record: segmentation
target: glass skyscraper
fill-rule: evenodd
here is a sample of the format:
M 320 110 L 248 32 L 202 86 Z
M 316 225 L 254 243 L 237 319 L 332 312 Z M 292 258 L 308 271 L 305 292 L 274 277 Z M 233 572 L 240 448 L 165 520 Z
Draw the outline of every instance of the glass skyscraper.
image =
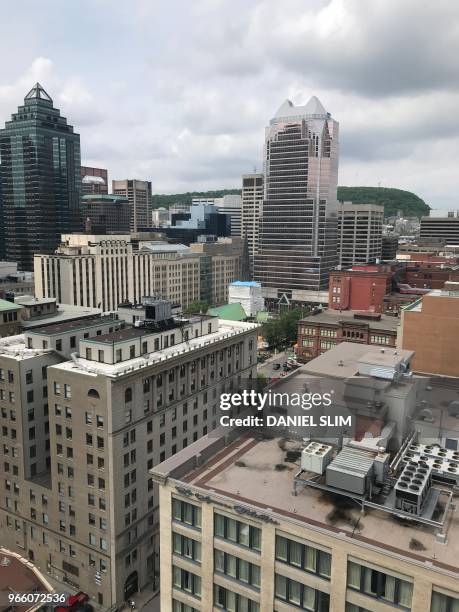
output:
M 259 237 L 258 254 L 255 259 L 255 279 L 262 284 L 264 297 L 272 308 L 281 300 L 285 303 L 307 303 L 309 291 L 319 291 L 328 287 L 328 273 L 337 265 L 337 188 L 339 148 L 338 143 L 338 123 L 333 120 L 316 97 L 312 97 L 305 106 L 295 106 L 288 100 L 281 106 L 266 129 L 264 164 L 265 181 Z
M 0 131 L 0 178 L 2 183 L 3 215 L 5 255 L 8 260 L 16 261 L 21 270 L 33 270 L 33 254 L 38 253 L 52 253 L 58 245 L 61 233 L 82 230 L 81 206 L 80 137 L 53 106 L 53 101 L 38 82 L 25 97 L 24 103 Z

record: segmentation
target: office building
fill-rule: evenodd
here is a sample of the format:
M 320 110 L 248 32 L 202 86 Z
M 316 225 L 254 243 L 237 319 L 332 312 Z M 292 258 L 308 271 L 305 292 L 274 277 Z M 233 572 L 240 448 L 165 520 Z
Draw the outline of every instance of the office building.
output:
M 35 295 L 40 298 L 55 298 L 62 303 L 99 308 L 104 312 L 115 311 L 119 304 L 126 302 L 140 303 L 143 297 L 156 295 L 180 304 L 184 310 L 193 302 L 203 299 L 216 304 L 228 302 L 228 285 L 242 276 L 242 239 L 229 239 L 225 242 L 192 245 L 191 249 L 183 245 L 173 245 L 140 240 L 134 243 L 129 235 L 74 235 L 62 235 L 62 242 L 55 255 L 35 255 Z
M 258 252 L 259 230 L 260 219 L 263 200 L 264 186 L 263 173 L 253 173 L 242 175 L 242 199 L 241 222 L 241 236 L 247 240 L 249 255 L 249 267 L 251 279 L 253 277 L 255 256 Z
M 26 272 L 18 271 L 18 267 L 16 262 L 10 262 L 0 261 L 0 298 L 5 299 L 13 299 L 15 295 L 33 294 L 34 290 L 34 281 L 33 272 Z
M 131 214 L 131 205 L 127 197 L 111 194 L 95 194 L 82 196 L 82 211 L 86 232 L 93 235 L 110 234 L 116 233 L 129 234 L 130 230 Z
M 152 219 L 151 219 L 153 227 L 160 227 L 170 225 L 171 216 L 168 208 L 161 207 L 152 210 Z
M 429 292 L 413 303 L 403 309 L 401 323 L 401 347 L 415 351 L 413 363 L 413 369 L 417 372 L 457 377 L 459 376 L 459 361 L 457 357 L 457 347 L 459 336 L 459 290 L 437 289 Z M 457 283 L 452 285 L 457 287 Z
M 150 181 L 136 180 L 112 180 L 112 190 L 113 194 L 123 196 L 128 199 L 131 206 L 131 231 L 136 232 L 143 228 L 147 228 L 150 226 L 152 203 L 152 187 Z
M 188 212 L 182 211 L 171 214 L 171 227 L 160 227 L 161 231 L 166 235 L 169 241 L 190 245 L 202 239 L 215 240 L 215 237 L 229 237 L 231 234 L 231 228 L 229 215 L 221 213 L 214 204 L 212 198 L 210 203 L 206 200 L 195 199 L 190 207 Z
M 81 169 L 81 173 L 82 195 L 99 195 L 108 194 L 108 173 L 107 169 L 97 168 L 82 166 Z
M 398 247 L 398 236 L 382 235 L 382 248 L 381 259 L 384 261 L 391 261 L 396 259 Z
M 338 312 L 330 309 L 319 313 L 311 315 L 299 321 L 298 326 L 298 336 L 296 353 L 299 361 L 306 362 L 315 358 L 343 342 L 349 342 L 361 344 L 395 348 L 397 343 L 397 332 L 399 328 L 399 320 L 392 316 L 361 312 Z
M 343 270 L 335 270 L 330 273 L 328 305 L 330 309 L 342 311 L 349 310 L 371 311 L 378 313 L 383 312 L 383 299 L 385 295 L 391 292 L 393 271 L 386 265 L 353 265 L 351 269 Z
M 370 264 L 378 263 L 382 255 L 382 233 L 384 213 L 384 206 L 372 204 L 355 204 L 351 202 L 340 202 L 338 206 L 338 252 L 339 258 L 338 263 L 341 268 L 348 268 L 355 264 Z
M 288 100 L 279 108 L 266 130 L 264 167 L 265 189 L 259 236 L 259 248 L 255 266 L 255 280 L 261 282 L 269 307 L 276 307 L 280 299 L 300 304 L 305 301 L 305 292 L 309 290 L 317 291 L 328 288 L 328 274 L 337 265 L 337 185 L 339 149 L 338 140 L 338 124 L 330 115 L 316 97 L 312 97 L 305 106 L 296 107 Z
M 215 198 L 214 203 L 217 209 L 217 211 L 228 216 L 230 223 L 230 236 L 241 238 L 241 227 L 242 205 L 242 199 L 240 194 L 229 194 L 219 198 Z
M 424 241 L 440 241 L 444 245 L 448 244 L 457 245 L 459 244 L 459 211 L 451 211 L 445 216 L 435 216 L 431 214 L 430 216 L 425 216 L 421 218 L 420 233 L 420 239 Z
M 62 233 L 81 230 L 82 224 L 81 212 L 80 137 L 54 107 L 51 98 L 38 82 L 25 97 L 24 103 L 0 131 L 0 180 L 2 184 L 5 251 L 6 259 L 17 262 L 20 270 L 33 271 L 33 257 L 35 253 L 52 253 L 57 246 Z
M 168 302 L 152 301 L 147 306 L 147 319 L 142 326 L 131 327 L 111 317 L 102 317 L 39 328 L 7 340 L 0 340 L 0 378 L 2 422 L 0 524 L 2 544 L 14 551 L 25 551 L 43 573 L 49 573 L 65 593 L 66 583 L 88 594 L 100 609 L 119 607 L 141 589 L 156 590 L 159 571 L 158 529 L 158 495 L 148 470 L 215 428 L 217 399 L 222 390 L 236 388 L 242 380 L 256 375 L 256 325 L 241 323 L 220 324 L 216 318 L 204 315 L 173 319 Z
M 304 610 L 318 611 L 379 612 L 401 609 L 423 612 L 454 610 L 459 604 L 456 552 L 456 522 L 451 504 L 455 479 L 442 486 L 443 502 L 432 501 L 437 510 L 431 522 L 429 503 L 437 497 L 437 487 L 432 485 L 432 471 L 436 476 L 441 469 L 428 467 L 425 473 L 415 448 L 426 449 L 410 432 L 413 443 L 402 448 L 390 480 L 385 478 L 394 455 L 379 447 L 369 432 L 336 444 L 329 439 L 303 439 L 288 432 L 257 436 L 222 427 L 218 433 L 200 440 L 150 471 L 155 482 L 159 484 L 161 551 L 161 612 L 223 610 L 246 610 L 250 612 Z M 409 368 L 410 352 L 402 350 L 399 355 L 382 354 L 377 348 L 342 345 L 301 369 L 276 386 L 276 391 L 303 390 L 303 385 L 317 373 L 346 386 L 349 378 L 354 421 L 370 424 L 375 430 L 401 428 L 416 414 L 413 399 L 422 397 L 422 386 L 411 380 L 395 381 L 399 371 Z M 402 485 L 413 478 L 419 482 L 419 495 L 409 500 Z M 367 368 L 385 366 L 387 379 L 367 375 Z M 382 385 L 387 392 L 387 403 L 363 399 L 376 396 Z M 403 418 L 397 423 L 390 420 L 403 412 Z M 382 492 L 371 494 L 373 485 Z M 352 501 L 359 494 L 359 504 Z

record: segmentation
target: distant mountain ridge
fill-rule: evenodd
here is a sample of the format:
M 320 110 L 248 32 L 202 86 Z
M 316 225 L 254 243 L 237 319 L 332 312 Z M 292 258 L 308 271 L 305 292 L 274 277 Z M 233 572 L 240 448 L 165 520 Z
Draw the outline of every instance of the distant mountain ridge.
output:
M 351 201 L 355 203 L 371 203 L 384 205 L 385 213 L 385 217 L 395 216 L 400 209 L 405 216 L 410 217 L 418 217 L 429 214 L 430 207 L 420 198 L 415 194 L 411 192 L 395 188 L 359 186 L 355 187 L 349 186 L 340 186 L 338 189 L 338 200 Z M 191 204 L 192 198 L 205 198 L 220 197 L 230 194 L 241 194 L 241 189 L 223 189 L 199 192 L 190 192 L 174 194 L 153 194 L 153 208 L 166 207 L 176 203 Z

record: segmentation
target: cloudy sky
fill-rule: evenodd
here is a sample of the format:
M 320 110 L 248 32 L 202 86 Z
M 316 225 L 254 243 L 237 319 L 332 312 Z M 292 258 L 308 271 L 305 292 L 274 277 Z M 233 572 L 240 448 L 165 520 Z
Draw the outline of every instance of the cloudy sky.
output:
M 73 3 L 60 0 L 3 0 L 0 45 L 0 125 L 10 116 L 35 81 L 39 80 L 81 136 L 83 164 L 108 167 L 110 178 L 138 177 L 151 179 L 154 192 L 172 192 L 240 186 L 240 174 L 261 167 L 264 126 L 286 97 L 301 105 L 314 93 L 340 123 L 340 185 L 378 185 L 413 190 L 434 208 L 459 208 L 459 2 L 452 0 L 298 0 L 82 0 Z

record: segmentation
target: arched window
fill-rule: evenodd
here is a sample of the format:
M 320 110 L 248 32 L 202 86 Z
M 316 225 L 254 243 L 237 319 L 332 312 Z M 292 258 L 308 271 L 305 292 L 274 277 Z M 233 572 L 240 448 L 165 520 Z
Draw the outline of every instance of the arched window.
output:
M 130 387 L 125 390 L 125 403 L 131 402 L 132 400 L 132 390 Z
M 92 388 L 88 391 L 87 396 L 90 397 L 98 399 L 100 398 L 99 392 L 95 389 Z

